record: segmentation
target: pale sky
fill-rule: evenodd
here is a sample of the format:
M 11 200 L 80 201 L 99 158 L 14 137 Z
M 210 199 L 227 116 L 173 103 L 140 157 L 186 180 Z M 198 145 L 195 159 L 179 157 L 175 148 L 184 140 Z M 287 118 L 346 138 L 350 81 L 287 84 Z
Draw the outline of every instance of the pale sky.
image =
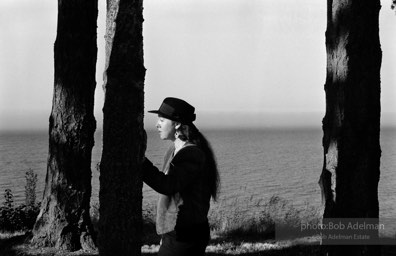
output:
M 204 126 L 215 127 L 289 125 L 311 125 L 320 127 L 325 110 L 325 96 L 324 89 L 326 65 L 325 35 L 326 25 L 326 0 L 144 0 L 144 57 L 147 70 L 145 84 L 145 110 L 157 109 L 166 96 L 182 97 L 196 107 L 198 116 L 197 123 Z M 57 13 L 57 0 L 0 0 L 0 129 L 48 129 L 48 118 L 51 110 L 53 87 L 53 46 L 56 35 Z M 390 8 L 391 0 L 383 0 L 380 16 L 380 33 L 383 56 L 381 79 L 382 83 L 382 124 L 396 124 L 396 77 L 395 73 L 396 47 L 396 15 Z M 101 129 L 103 100 L 102 81 L 104 62 L 105 0 L 100 0 L 98 23 L 98 44 L 97 87 L 95 101 L 95 114 Z M 144 121 L 148 129 L 154 125 L 154 115 Z

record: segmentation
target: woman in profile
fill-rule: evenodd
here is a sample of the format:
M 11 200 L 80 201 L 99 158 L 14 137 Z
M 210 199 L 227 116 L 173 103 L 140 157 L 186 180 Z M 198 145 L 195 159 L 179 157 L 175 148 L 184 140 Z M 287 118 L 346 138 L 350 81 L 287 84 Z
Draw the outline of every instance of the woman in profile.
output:
M 159 115 L 156 127 L 162 140 L 171 140 L 173 144 L 165 155 L 162 172 L 158 170 L 146 157 L 143 163 L 143 181 L 160 194 L 157 208 L 156 225 L 157 233 L 162 236 L 160 249 L 158 255 L 162 256 L 169 255 L 175 256 L 182 255 L 203 255 L 210 238 L 210 232 L 208 220 L 208 214 L 211 196 L 216 201 L 219 184 L 219 175 L 214 155 L 209 143 L 192 122 L 196 120 L 195 108 L 183 100 L 175 98 L 166 98 L 158 110 L 148 111 Z

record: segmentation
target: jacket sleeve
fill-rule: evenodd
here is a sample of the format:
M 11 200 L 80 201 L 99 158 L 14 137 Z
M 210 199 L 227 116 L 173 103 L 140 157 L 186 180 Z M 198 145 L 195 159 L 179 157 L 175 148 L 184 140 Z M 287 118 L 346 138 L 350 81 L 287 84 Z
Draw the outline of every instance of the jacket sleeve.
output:
M 161 172 L 146 158 L 142 165 L 143 173 L 143 181 L 157 192 L 166 195 L 172 195 L 183 190 L 194 182 L 194 181 L 199 175 L 202 166 L 204 162 L 204 156 L 202 151 L 195 147 L 189 147 L 179 151 L 179 153 L 175 156 L 170 164 L 169 171 L 167 175 Z

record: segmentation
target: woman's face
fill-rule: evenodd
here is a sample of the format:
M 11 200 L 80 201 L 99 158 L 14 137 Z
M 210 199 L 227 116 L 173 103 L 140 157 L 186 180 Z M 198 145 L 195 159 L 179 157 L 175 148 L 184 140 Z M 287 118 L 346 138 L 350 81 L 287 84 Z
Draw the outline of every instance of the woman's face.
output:
M 163 140 L 170 140 L 174 141 L 175 139 L 175 134 L 176 130 L 175 125 L 176 123 L 173 121 L 169 119 L 159 116 L 158 119 L 156 126 L 157 129 L 159 133 L 160 138 Z

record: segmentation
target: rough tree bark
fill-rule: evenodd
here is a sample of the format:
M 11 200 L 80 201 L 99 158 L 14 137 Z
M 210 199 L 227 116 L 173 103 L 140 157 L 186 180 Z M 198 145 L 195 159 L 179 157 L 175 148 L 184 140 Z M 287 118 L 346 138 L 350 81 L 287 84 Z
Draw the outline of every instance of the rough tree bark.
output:
M 94 143 L 94 134 L 96 123 L 93 113 L 97 51 L 96 39 L 97 37 L 96 26 L 98 10 L 97 0 L 70 0 L 66 1 L 58 0 L 58 17 L 57 36 L 54 48 L 55 73 L 52 109 L 49 121 L 49 151 L 45 189 L 40 212 L 34 227 L 32 243 L 43 246 L 54 246 L 64 250 L 93 249 L 95 240 L 89 214 L 91 191 L 91 154 Z
M 100 255 L 140 255 L 141 251 L 142 213 L 142 192 L 141 161 L 144 155 L 145 145 L 143 122 L 144 98 L 144 84 L 145 70 L 143 60 L 143 38 L 142 34 L 143 14 L 142 0 L 108 0 L 107 5 L 106 60 L 105 83 L 105 101 L 103 110 L 104 116 L 103 139 L 103 149 L 100 167 L 100 191 L 99 195 L 100 203 L 99 240 L 98 246 Z
M 324 163 L 320 180 L 323 196 L 325 200 L 324 218 L 378 218 L 379 214 L 378 192 L 377 194 L 380 171 L 380 160 L 381 152 L 379 140 L 380 132 L 380 71 L 382 55 L 379 37 L 379 20 L 380 0 L 328 0 L 327 26 L 326 37 L 327 59 L 327 74 L 325 86 L 326 98 L 326 112 L 323 122 L 323 131 Z M 375 255 L 379 252 L 376 246 L 350 246 L 348 247 L 331 247 L 330 255 Z

